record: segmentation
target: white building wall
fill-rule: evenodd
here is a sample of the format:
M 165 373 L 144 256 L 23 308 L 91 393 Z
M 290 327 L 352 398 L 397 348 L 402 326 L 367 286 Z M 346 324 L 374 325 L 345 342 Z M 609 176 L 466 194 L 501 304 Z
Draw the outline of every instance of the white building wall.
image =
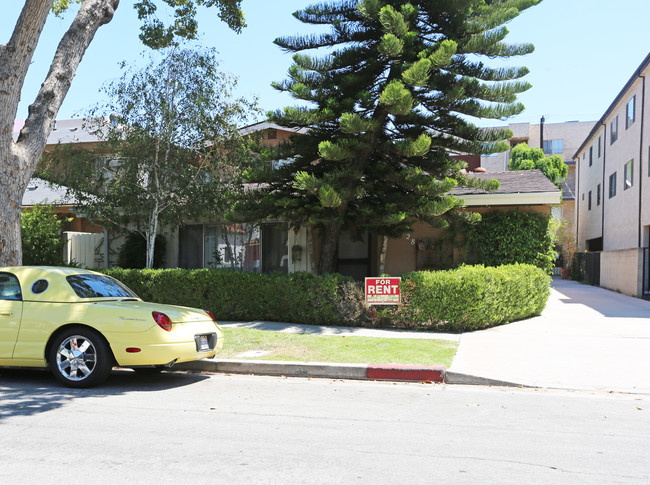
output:
M 604 129 L 601 127 L 590 140 L 589 144 L 580 157 L 577 163 L 579 173 L 576 177 L 577 181 L 575 194 L 576 198 L 576 213 L 578 224 L 578 231 L 580 235 L 578 242 L 578 249 L 582 251 L 588 248 L 585 241 L 602 237 L 602 211 L 607 195 L 607 187 L 603 180 L 603 164 L 605 149 L 604 143 L 606 139 Z M 588 195 L 590 190 L 592 194 L 592 206 L 590 211 L 588 207 Z M 591 151 L 593 153 L 592 166 L 589 165 Z M 600 184 L 600 204 L 598 204 L 598 188 Z M 598 149 L 600 143 L 600 156 Z
M 603 238 L 603 249 L 607 251 L 632 248 L 638 247 L 639 221 L 640 153 L 641 119 L 640 112 L 642 93 L 641 89 L 642 81 L 638 79 L 619 101 L 605 121 L 607 133 L 606 152 L 604 171 L 607 196 L 605 200 L 604 211 L 605 224 Z M 626 129 L 626 104 L 636 95 L 636 108 L 635 121 L 630 127 Z M 633 177 L 632 186 L 625 189 L 624 167 L 629 161 L 633 161 Z M 609 198 L 609 178 L 615 172 L 616 174 L 616 196 Z M 618 139 L 612 143 L 612 123 L 618 116 Z
M 639 157 L 641 161 L 639 165 L 640 170 L 641 196 L 642 200 L 641 215 L 642 236 L 641 245 L 644 247 L 650 247 L 650 76 L 650 68 L 648 68 L 642 73 L 646 76 L 645 87 L 645 91 L 643 97 L 645 104 L 643 111 L 643 129 L 642 138 L 639 142 Z M 641 107 L 641 103 L 637 97 L 637 101 Z

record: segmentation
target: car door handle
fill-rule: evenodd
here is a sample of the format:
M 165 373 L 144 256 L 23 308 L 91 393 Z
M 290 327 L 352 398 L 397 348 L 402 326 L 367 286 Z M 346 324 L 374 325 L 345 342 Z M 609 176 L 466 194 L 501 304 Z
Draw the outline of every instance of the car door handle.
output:
M 0 316 L 11 317 L 15 316 L 13 312 L 7 312 L 9 313 L 2 312 L 1 314 L 0 312 Z

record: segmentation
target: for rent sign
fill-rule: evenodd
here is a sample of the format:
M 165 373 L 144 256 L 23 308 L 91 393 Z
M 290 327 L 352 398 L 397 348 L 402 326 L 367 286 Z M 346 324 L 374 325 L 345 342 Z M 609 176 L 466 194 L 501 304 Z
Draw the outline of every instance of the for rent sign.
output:
M 392 278 L 388 277 L 380 278 L 371 278 L 367 277 L 365 280 L 365 287 L 366 303 L 376 305 L 396 305 L 401 302 L 400 285 L 401 278 L 397 277 Z

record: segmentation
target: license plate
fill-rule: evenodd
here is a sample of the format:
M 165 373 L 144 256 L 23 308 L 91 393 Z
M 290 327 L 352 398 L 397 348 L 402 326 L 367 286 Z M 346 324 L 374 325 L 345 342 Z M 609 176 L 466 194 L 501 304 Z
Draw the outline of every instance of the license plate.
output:
M 201 337 L 200 335 L 199 346 L 199 351 L 209 351 L 210 349 L 209 341 L 208 336 L 202 335 Z

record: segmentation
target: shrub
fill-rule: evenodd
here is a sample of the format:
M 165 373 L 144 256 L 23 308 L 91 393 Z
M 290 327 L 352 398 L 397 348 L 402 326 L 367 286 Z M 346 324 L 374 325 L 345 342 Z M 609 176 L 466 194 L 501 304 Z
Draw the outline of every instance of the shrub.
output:
M 362 284 L 339 274 L 315 275 L 308 273 L 295 273 L 287 275 L 282 273 L 258 274 L 209 269 L 191 270 L 178 269 L 150 270 L 112 269 L 104 272 L 123 282 L 147 301 L 202 308 L 212 311 L 217 319 L 241 321 L 262 320 L 324 325 L 380 326 L 428 330 L 465 331 L 489 327 L 540 314 L 550 294 L 550 277 L 540 269 L 530 265 L 516 264 L 498 267 L 465 266 L 455 270 L 431 272 L 415 272 L 404 275 L 402 279 L 402 304 L 396 307 L 383 308 L 377 311 L 377 318 L 371 318 L 370 309 L 365 305 Z
M 103 272 L 123 282 L 145 300 L 178 305 L 203 308 L 211 311 L 218 319 L 243 321 L 264 320 L 323 325 L 351 323 L 338 308 L 346 285 L 352 282 L 351 278 L 335 274 L 317 276 L 309 273 L 293 273 L 288 275 L 281 273 L 260 274 L 209 269 L 189 270 L 181 269 L 149 270 L 110 269 Z
M 23 257 L 23 265 L 48 265 L 52 266 L 63 265 L 64 261 L 63 254 L 63 250 L 65 243 L 61 236 L 61 220 L 59 220 L 50 205 L 42 205 L 36 204 L 31 211 L 22 213 L 21 222 L 21 230 Z
M 550 277 L 542 270 L 530 265 L 513 264 L 498 267 L 464 266 L 455 270 L 431 272 L 416 272 L 405 275 L 402 282 L 402 297 L 405 303 L 398 307 L 383 310 L 379 314 L 394 326 L 405 328 L 453 331 L 457 332 L 481 329 L 502 324 L 540 314 L 543 309 L 550 294 Z

